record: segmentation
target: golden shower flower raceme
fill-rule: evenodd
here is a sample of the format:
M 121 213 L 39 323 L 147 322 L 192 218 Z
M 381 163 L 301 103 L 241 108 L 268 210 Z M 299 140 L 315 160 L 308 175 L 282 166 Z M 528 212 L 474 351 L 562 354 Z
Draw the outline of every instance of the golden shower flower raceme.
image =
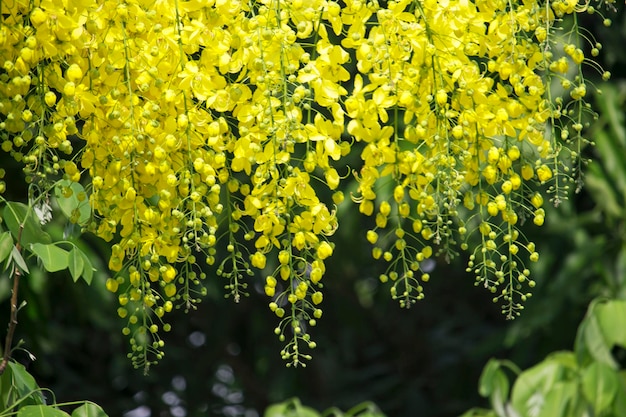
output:
M 508 318 L 517 316 L 532 284 L 525 262 L 539 259 L 533 243 L 525 241 L 519 227 L 530 216 L 536 226 L 544 224 L 543 183 L 555 205 L 566 195 L 569 181 L 580 175 L 579 151 L 587 142 L 582 136 L 587 88 L 581 67 L 590 61 L 574 16 L 590 7 L 570 2 L 456 0 L 344 1 L 263 1 L 90 0 L 69 4 L 47 0 L 3 2 L 0 29 L 0 148 L 22 164 L 30 182 L 44 185 L 61 176 L 88 184 L 93 218 L 84 227 L 112 244 L 106 288 L 118 295 L 118 315 L 127 322 L 122 331 L 130 337 L 132 363 L 146 368 L 164 355 L 160 331 L 170 330 L 165 314 L 175 308 L 192 309 L 206 291 L 201 283 L 213 272 L 224 278 L 226 293 L 236 301 L 246 294 L 253 268 L 267 270 L 263 289 L 279 322 L 275 332 L 284 345 L 281 355 L 292 365 L 303 365 L 310 356 L 301 349 L 316 347 L 309 333 L 322 314 L 325 262 L 335 251 L 330 238 L 338 226 L 335 207 L 344 201 L 341 183 L 357 180 L 359 190 L 351 195 L 360 213 L 373 218 L 365 239 L 374 246 L 371 254 L 386 265 L 380 281 L 389 282 L 391 295 L 407 308 L 424 296 L 424 285 L 431 277 L 423 262 L 432 257 L 456 257 L 458 247 L 470 251 L 468 271 L 500 301 Z M 573 15 L 574 28 L 564 42 L 554 36 L 566 15 Z M 361 162 L 346 173 L 344 156 L 359 154 Z M 565 92 L 558 98 L 551 82 L 557 79 Z M 592 57 L 601 48 L 593 44 Z

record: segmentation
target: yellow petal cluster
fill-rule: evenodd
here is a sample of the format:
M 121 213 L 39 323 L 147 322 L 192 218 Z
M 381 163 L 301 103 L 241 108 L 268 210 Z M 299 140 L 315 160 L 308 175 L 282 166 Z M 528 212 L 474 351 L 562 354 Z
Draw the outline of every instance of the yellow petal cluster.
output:
M 227 279 L 226 292 L 237 301 L 245 294 L 252 268 L 272 270 L 263 287 L 280 322 L 275 333 L 286 343 L 281 355 L 293 365 L 303 364 L 302 345 L 315 348 L 308 331 L 322 315 L 324 262 L 335 250 L 329 239 L 338 226 L 335 205 L 343 201 L 340 182 L 356 178 L 359 188 L 352 196 L 362 214 L 373 217 L 375 225 L 365 236 L 374 246 L 372 255 L 389 263 L 383 281 L 392 280 L 391 294 L 407 307 L 424 296 L 422 284 L 430 278 L 422 263 L 437 254 L 452 257 L 456 246 L 471 248 L 469 271 L 502 302 L 508 318 L 518 314 L 527 295 L 520 284 L 528 282 L 522 252 L 537 260 L 534 244 L 523 241 L 517 228 L 525 217 L 544 224 L 540 184 L 548 183 L 556 204 L 562 198 L 572 171 L 562 168 L 579 156 L 586 84 L 581 71 L 586 58 L 575 29 L 562 44 L 553 39 L 563 16 L 587 9 L 569 1 L 425 0 L 371 1 L 287 0 L 80 0 L 17 0 L 2 3 L 0 30 L 0 143 L 2 150 L 23 163 L 30 182 L 45 184 L 62 175 L 73 181 L 88 181 L 93 218 L 86 228 L 112 244 L 106 288 L 119 295 L 119 315 L 129 322 L 123 332 L 131 336 L 133 363 L 146 367 L 164 354 L 158 331 L 170 329 L 162 316 L 174 308 L 191 309 L 203 293 L 204 264 L 215 265 L 217 274 Z M 553 79 L 561 82 L 563 98 L 552 90 Z M 354 155 L 352 167 L 346 172 L 344 158 Z

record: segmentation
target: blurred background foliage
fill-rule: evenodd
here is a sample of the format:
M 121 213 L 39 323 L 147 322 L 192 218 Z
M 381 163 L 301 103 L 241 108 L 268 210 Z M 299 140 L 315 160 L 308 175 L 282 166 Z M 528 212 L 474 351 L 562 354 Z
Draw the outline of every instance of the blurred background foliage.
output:
M 38 358 L 34 361 L 21 351 L 14 356 L 34 374 L 41 386 L 52 388 L 60 401 L 88 399 L 100 404 L 111 416 L 143 417 L 152 416 L 262 416 L 267 405 L 296 396 L 304 403 L 320 410 L 335 406 L 345 410 L 363 401 L 374 401 L 389 417 L 456 417 L 471 407 L 485 404 L 476 391 L 481 370 L 490 357 L 511 359 L 523 369 L 538 362 L 552 351 L 570 348 L 589 301 L 599 294 L 626 299 L 626 82 L 624 44 L 626 40 L 626 18 L 621 4 L 610 28 L 603 28 L 600 18 L 583 22 L 603 45 L 600 61 L 614 76 L 608 83 L 596 83 L 604 92 L 593 99 L 600 115 L 587 134 L 597 145 L 584 151 L 592 162 L 587 166 L 584 189 L 556 208 L 547 208 L 546 223 L 540 230 L 528 227 L 529 238 L 535 241 L 542 256 L 533 273 L 538 284 L 520 319 L 507 323 L 488 292 L 474 286 L 472 277 L 465 273 L 466 253 L 448 264 L 442 259 L 435 260 L 426 298 L 407 312 L 389 298 L 389 288 L 378 281 L 382 265 L 373 263 L 364 234 L 367 219 L 352 214 L 358 208 L 347 203 L 340 207 L 341 226 L 334 239 L 338 247 L 328 267 L 324 315 L 315 332 L 318 345 L 313 359 L 305 369 L 287 369 L 279 354 L 280 346 L 273 336 L 274 314 L 262 307 L 268 303 L 260 276 L 251 284 L 251 294 L 237 305 L 224 297 L 219 277 L 208 281 L 208 295 L 196 311 L 172 315 L 173 329 L 166 337 L 166 357 L 146 376 L 133 369 L 126 355 L 128 347 L 120 332 L 123 323 L 116 316 L 117 303 L 104 287 L 109 245 L 86 234 L 80 241 L 98 270 L 90 287 L 62 273 L 46 275 L 35 267 L 20 291 L 29 304 L 20 314 L 16 337 Z M 9 281 L 5 273 L 0 280 L 0 323 L 8 323 Z M 14 174 L 8 181 L 23 182 L 4 153 L 0 165 Z M 59 237 L 68 232 L 64 219 L 56 219 L 50 230 Z M 8 198 L 19 199 L 25 196 L 8 194 Z

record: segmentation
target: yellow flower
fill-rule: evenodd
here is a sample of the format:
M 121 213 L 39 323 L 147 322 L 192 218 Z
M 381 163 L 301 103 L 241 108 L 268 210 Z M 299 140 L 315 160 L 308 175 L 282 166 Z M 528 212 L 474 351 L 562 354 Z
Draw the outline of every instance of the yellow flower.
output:
M 322 260 L 327 258 L 331 256 L 333 252 L 333 248 L 332 247 L 328 242 L 324 241 L 322 242 L 321 242 L 317 249 L 317 257 Z
M 164 265 L 162 274 L 164 282 L 168 283 L 174 280 L 176 276 L 177 273 L 175 268 L 170 265 Z
M 74 63 L 70 65 L 66 71 L 66 75 L 67 79 L 71 82 L 77 82 L 81 80 L 83 76 L 83 72 L 80 66 L 79 65 Z
M 323 295 L 321 292 L 317 291 L 311 297 L 313 304 L 317 305 L 321 303 L 323 300 Z
M 537 168 L 537 175 L 538 179 L 542 182 L 548 181 L 552 176 L 552 170 L 546 165 L 542 165 Z
M 115 279 L 111 278 L 108 278 L 106 282 L 106 286 L 107 290 L 112 291 L 110 292 L 116 293 L 118 289 L 118 283 Z
M 255 267 L 261 269 L 265 268 L 266 263 L 266 259 L 265 255 L 260 252 L 257 251 L 251 256 L 250 261 L 251 259 L 251 264 Z
M 532 195 L 531 201 L 532 205 L 537 209 L 541 208 L 543 204 L 543 198 L 541 194 L 537 193 L 536 193 Z
M 171 283 L 164 287 L 164 292 L 166 296 L 170 298 L 174 296 L 176 294 L 177 290 L 175 284 Z

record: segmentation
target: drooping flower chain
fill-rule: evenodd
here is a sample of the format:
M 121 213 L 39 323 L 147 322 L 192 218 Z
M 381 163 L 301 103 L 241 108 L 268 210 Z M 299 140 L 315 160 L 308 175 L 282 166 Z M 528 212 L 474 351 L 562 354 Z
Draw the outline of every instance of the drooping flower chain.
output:
M 422 262 L 434 256 L 453 257 L 459 248 L 471 251 L 468 271 L 500 301 L 508 318 L 516 316 L 534 284 L 524 263 L 539 258 L 534 244 L 525 239 L 518 226 L 529 217 L 540 227 L 544 220 L 542 184 L 548 183 L 554 204 L 564 197 L 569 181 L 579 179 L 579 150 L 588 142 L 581 136 L 588 108 L 584 100 L 587 90 L 581 67 L 587 58 L 574 14 L 597 9 L 569 1 L 391 1 L 383 6 L 374 1 L 283 1 L 167 0 L 60 2 L 19 0 L 3 4 L 0 31 L 0 136 L 1 148 L 23 163 L 29 181 L 47 182 L 61 172 L 74 182 L 88 176 L 94 217 L 86 228 L 113 244 L 107 288 L 119 295 L 119 316 L 129 321 L 122 331 L 131 337 L 133 363 L 146 367 L 164 354 L 160 330 L 170 330 L 163 316 L 174 308 L 192 308 L 204 293 L 205 263 L 225 279 L 225 290 L 237 301 L 246 294 L 252 267 L 265 271 L 264 285 L 271 311 L 280 319 L 275 333 L 286 344 L 281 355 L 293 366 L 310 357 L 301 347 L 315 348 L 308 329 L 320 318 L 325 260 L 334 253 L 330 237 L 338 226 L 334 206 L 344 201 L 339 182 L 356 178 L 359 190 L 352 197 L 362 214 L 374 217 L 375 225 L 365 236 L 374 245 L 372 255 L 389 263 L 381 281 L 390 281 L 391 294 L 406 308 L 424 296 L 423 285 L 430 277 Z M 342 170 L 342 157 L 359 151 L 362 165 Z M 564 15 L 573 15 L 573 26 L 567 34 L 560 33 Z

